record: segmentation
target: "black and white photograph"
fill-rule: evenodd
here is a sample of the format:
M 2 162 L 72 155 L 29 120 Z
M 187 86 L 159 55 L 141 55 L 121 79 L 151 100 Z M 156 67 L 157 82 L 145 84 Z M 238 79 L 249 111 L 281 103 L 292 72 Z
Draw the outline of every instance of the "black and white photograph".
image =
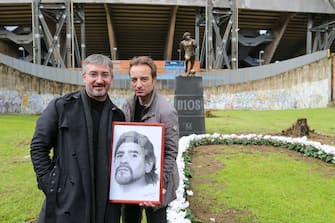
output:
M 110 186 L 109 201 L 116 203 L 140 203 L 144 201 L 149 201 L 156 204 L 160 204 L 162 197 L 162 175 L 164 146 L 164 124 L 158 123 L 119 122 L 113 122 L 113 140 L 111 154 L 111 171 Z

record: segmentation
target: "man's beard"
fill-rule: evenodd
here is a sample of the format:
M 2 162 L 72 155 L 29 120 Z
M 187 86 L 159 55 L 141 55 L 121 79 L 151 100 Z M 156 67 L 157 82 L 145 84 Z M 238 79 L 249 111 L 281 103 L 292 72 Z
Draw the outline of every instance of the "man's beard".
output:
M 118 167 L 117 168 L 115 172 L 115 178 L 118 184 L 119 183 L 121 185 L 126 185 L 131 183 L 135 181 L 135 179 L 133 177 L 133 172 L 131 168 L 127 165 L 122 165 Z
M 87 89 L 90 94 L 94 97 L 99 97 L 106 96 L 107 94 L 106 86 L 102 84 L 95 84 L 97 85 L 93 85 L 92 88 Z M 95 92 L 94 87 L 101 87 L 105 89 L 102 91 L 96 91 Z

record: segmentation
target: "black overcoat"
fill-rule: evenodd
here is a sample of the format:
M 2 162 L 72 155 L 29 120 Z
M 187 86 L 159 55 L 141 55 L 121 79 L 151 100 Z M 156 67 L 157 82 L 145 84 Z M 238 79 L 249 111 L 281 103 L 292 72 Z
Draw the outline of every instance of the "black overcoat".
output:
M 43 112 L 37 122 L 35 132 L 31 144 L 31 158 L 37 178 L 38 186 L 44 193 L 46 198 L 41 211 L 39 222 L 44 223 L 72 223 L 76 222 L 85 223 L 100 223 L 95 221 L 95 217 L 96 213 L 103 213 L 95 205 L 95 186 L 94 179 L 93 126 L 87 97 L 84 89 L 82 91 L 71 93 L 59 98 L 52 100 Z M 112 121 L 124 121 L 124 116 L 122 111 L 115 106 L 109 99 L 103 110 L 100 123 L 99 136 L 104 136 L 101 141 L 99 137 L 100 147 L 106 148 L 106 156 L 108 156 L 111 141 Z M 104 197 L 98 198 L 106 202 L 108 199 L 109 161 L 108 157 L 103 165 L 106 171 L 104 185 L 99 185 L 99 191 L 101 188 Z

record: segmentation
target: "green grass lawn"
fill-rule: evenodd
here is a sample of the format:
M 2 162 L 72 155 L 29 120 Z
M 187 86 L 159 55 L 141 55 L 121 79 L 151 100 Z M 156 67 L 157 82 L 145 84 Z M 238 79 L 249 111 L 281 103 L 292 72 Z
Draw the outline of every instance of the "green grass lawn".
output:
M 268 133 L 279 132 L 288 128 L 300 118 L 307 118 L 307 122 L 311 129 L 315 129 L 319 133 L 331 135 L 335 135 L 335 108 L 322 108 L 318 109 L 307 109 L 285 110 L 265 110 L 261 111 L 249 110 L 220 110 L 211 112 L 218 117 L 210 118 L 206 118 L 206 133 L 220 133 L 224 134 L 237 133 Z
M 196 203 L 204 203 L 204 201 L 209 201 L 213 215 L 222 213 L 228 210 L 236 210 L 235 214 L 228 216 L 245 223 L 275 223 L 279 222 L 300 223 L 317 223 L 334 222 L 335 216 L 335 192 L 333 189 L 335 186 L 335 165 L 326 163 L 320 160 L 315 160 L 312 158 L 307 161 L 302 160 L 300 154 L 291 153 L 290 155 L 282 150 L 276 149 L 270 151 L 253 149 L 243 146 L 216 146 L 215 152 L 209 148 L 202 148 L 202 150 L 208 150 L 213 153 L 201 151 L 202 159 L 208 160 L 209 163 L 204 164 L 200 167 L 198 161 L 191 166 L 195 173 L 193 178 L 199 182 L 195 185 L 191 184 L 193 192 L 197 195 L 191 200 Z M 206 173 L 202 174 L 203 170 L 197 173 L 197 168 L 207 168 L 204 166 L 210 166 L 213 160 L 223 167 L 212 169 Z M 225 222 L 225 219 L 219 218 L 217 222 Z
M 0 222 L 9 223 L 24 222 L 36 218 L 42 202 L 42 193 L 37 189 L 35 177 L 29 155 L 29 146 L 37 116 L 25 115 L 0 115 L 0 183 L 0 192 L 1 196 L 0 203 Z
M 37 188 L 35 176 L 29 155 L 29 146 L 30 142 L 38 116 L 34 115 L 0 115 L 0 192 L 1 196 L 0 205 L 0 223 L 22 223 L 36 218 L 43 200 L 43 194 Z M 278 132 L 289 127 L 295 122 L 297 118 L 307 118 L 309 126 L 319 132 L 324 134 L 335 135 L 335 117 L 334 113 L 335 109 L 329 108 L 323 109 L 314 109 L 296 110 L 274 111 L 214 111 L 215 118 L 206 118 L 206 130 L 210 133 L 216 132 L 221 133 L 263 133 Z M 325 193 L 321 189 L 315 193 Z M 313 209 L 308 212 L 314 213 Z M 231 196 L 235 196 L 232 191 Z M 318 199 L 318 195 L 316 197 L 312 199 Z M 226 202 L 222 197 L 222 202 Z M 240 162 L 238 158 L 236 162 Z M 252 207 L 256 209 L 260 207 Z M 335 200 L 332 196 L 331 199 Z M 271 215 L 271 213 L 266 214 Z

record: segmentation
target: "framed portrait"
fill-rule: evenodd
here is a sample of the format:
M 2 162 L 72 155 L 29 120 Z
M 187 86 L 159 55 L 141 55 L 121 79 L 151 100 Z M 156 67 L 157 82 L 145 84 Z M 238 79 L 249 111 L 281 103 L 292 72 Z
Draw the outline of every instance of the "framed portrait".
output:
M 154 204 L 161 204 L 162 200 L 162 181 L 164 149 L 164 130 L 165 125 L 162 123 L 125 122 L 113 122 L 112 127 L 113 131 L 110 158 L 111 162 L 110 169 L 110 178 L 109 201 L 113 203 L 131 203 L 136 204 L 144 202 L 151 202 Z

